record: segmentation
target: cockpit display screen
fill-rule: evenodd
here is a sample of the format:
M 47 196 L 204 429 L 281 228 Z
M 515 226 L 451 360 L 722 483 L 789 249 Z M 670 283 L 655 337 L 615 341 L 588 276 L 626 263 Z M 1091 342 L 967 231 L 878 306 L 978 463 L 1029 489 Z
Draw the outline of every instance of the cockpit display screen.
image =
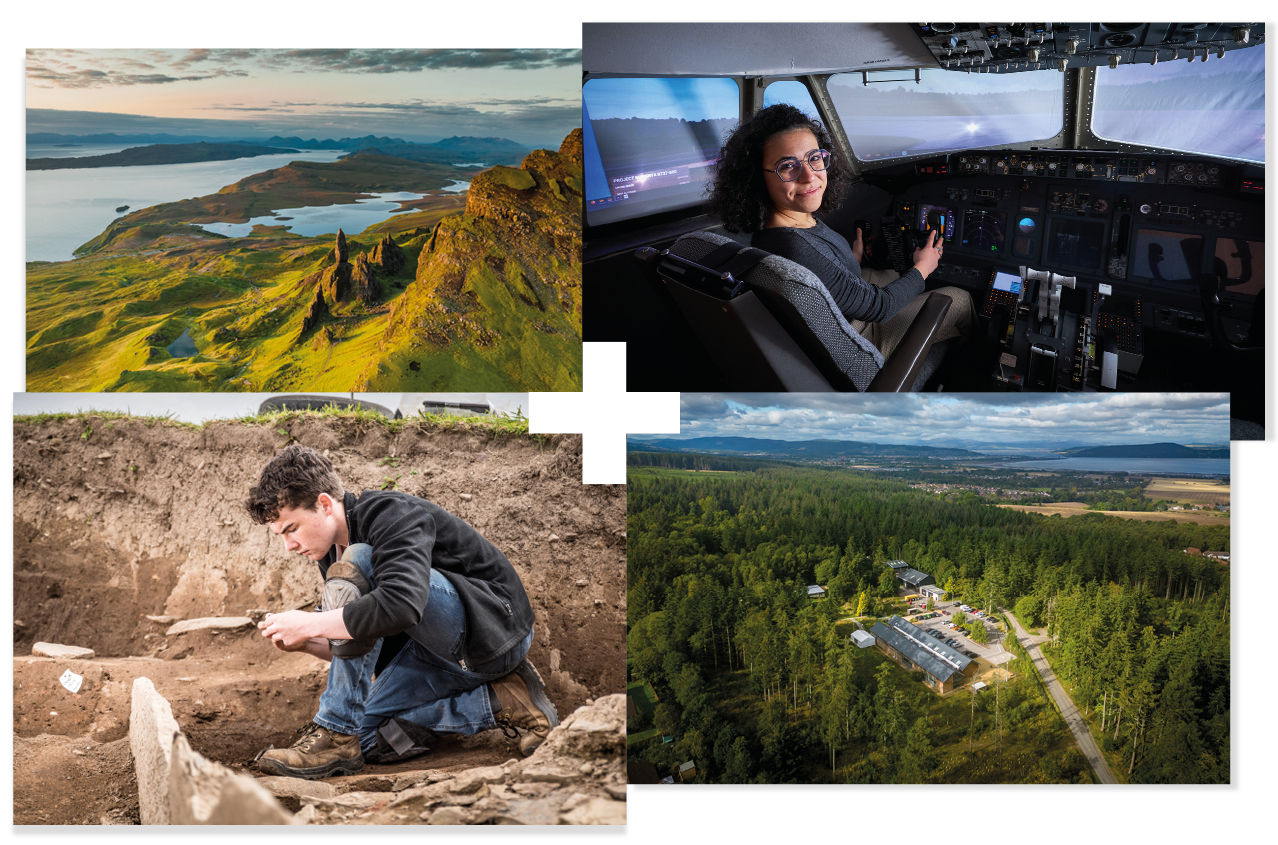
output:
M 1052 263 L 1091 270 L 1095 270 L 1099 265 L 1104 242 L 1105 226 L 1104 222 L 1067 218 L 1055 218 L 1050 221 L 1047 243 L 1047 259 Z
M 934 226 L 943 230 L 943 236 L 946 242 L 953 240 L 955 230 L 955 212 L 947 207 L 935 205 L 921 204 L 920 207 L 918 227 L 927 232 Z
M 980 250 L 989 253 L 999 253 L 1003 252 L 1007 215 L 1004 211 L 989 211 L 981 209 L 969 209 L 964 212 L 962 232 L 962 245 L 967 248 Z
M 999 271 L 995 273 L 992 283 L 994 289 L 1020 295 L 1021 292 L 1022 279 L 1016 275 Z
M 1145 229 L 1137 231 L 1135 242 L 1130 259 L 1131 275 L 1142 278 L 1160 281 L 1185 281 L 1197 278 L 1201 271 L 1204 243 L 1202 235 Z
M 1265 244 L 1261 242 L 1231 238 L 1221 236 L 1216 239 L 1213 272 L 1225 280 L 1225 287 L 1229 292 L 1251 295 L 1257 295 L 1264 287 L 1264 260 Z

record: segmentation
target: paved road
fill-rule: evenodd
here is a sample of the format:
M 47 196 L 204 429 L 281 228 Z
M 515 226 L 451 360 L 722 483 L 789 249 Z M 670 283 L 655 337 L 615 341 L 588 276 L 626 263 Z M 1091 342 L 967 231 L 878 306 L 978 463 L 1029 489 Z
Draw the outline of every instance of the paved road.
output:
M 1117 784 L 1116 779 L 1100 751 L 1088 727 L 1071 699 L 1057 680 L 1038 644 L 1047 638 L 1029 635 L 1012 613 L 1004 610 L 1005 615 L 1012 623 L 1018 640 L 1025 648 L 1043 679 L 1082 751 L 1092 766 L 1102 784 Z

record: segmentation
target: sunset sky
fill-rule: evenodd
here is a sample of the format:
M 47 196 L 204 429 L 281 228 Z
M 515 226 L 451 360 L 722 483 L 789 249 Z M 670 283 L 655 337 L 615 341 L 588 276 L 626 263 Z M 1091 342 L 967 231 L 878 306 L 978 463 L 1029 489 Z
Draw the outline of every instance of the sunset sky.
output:
M 305 138 L 335 138 L 373 134 L 426 143 L 454 135 L 500 136 L 535 146 L 556 146 L 580 121 L 580 50 L 573 49 L 192 49 L 29 49 L 26 53 L 26 131 L 75 134 L 144 132 L 244 136 L 297 135 Z

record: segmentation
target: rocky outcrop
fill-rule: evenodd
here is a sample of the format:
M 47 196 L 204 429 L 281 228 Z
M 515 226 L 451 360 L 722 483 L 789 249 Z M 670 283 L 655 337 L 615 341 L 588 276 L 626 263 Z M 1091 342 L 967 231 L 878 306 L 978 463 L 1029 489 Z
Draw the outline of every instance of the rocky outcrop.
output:
M 310 305 L 302 319 L 298 334 L 295 340 L 299 340 L 322 322 L 329 313 L 322 289 L 317 288 Z
M 566 160 L 582 166 L 584 160 L 583 149 L 583 132 L 581 128 L 576 128 L 565 139 L 561 145 L 559 152 L 560 156 Z
M 334 796 L 299 795 L 302 807 L 295 819 L 312 824 L 559 824 L 621 825 L 626 823 L 625 724 L 624 696 L 616 694 L 600 698 L 568 716 L 527 760 L 511 760 L 502 765 L 470 769 L 454 776 L 420 773 L 416 781 L 396 785 L 396 792 L 351 792 Z
M 352 266 L 350 281 L 350 290 L 354 297 L 362 302 L 369 303 L 377 301 L 381 297 L 382 287 L 377 278 L 374 266 L 367 254 L 359 254 Z
M 387 274 L 394 274 L 399 272 L 404 266 L 406 262 L 406 256 L 389 233 L 374 247 L 370 259 L 378 269 Z
M 348 258 L 348 252 L 346 240 L 343 231 L 339 228 L 336 239 L 336 243 L 334 253 L 335 259 L 335 263 L 339 265 L 347 262 Z

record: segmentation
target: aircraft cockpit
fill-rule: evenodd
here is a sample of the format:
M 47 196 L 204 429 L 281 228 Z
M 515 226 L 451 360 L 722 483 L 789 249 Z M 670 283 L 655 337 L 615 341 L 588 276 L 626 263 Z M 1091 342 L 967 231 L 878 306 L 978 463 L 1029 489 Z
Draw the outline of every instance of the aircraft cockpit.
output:
M 925 389 L 980 391 L 1231 391 L 1234 415 L 1263 425 L 1265 244 L 1263 23 L 930 23 L 902 24 L 586 24 L 583 31 L 585 174 L 585 340 L 628 342 L 628 390 L 762 390 L 725 371 L 700 323 L 652 270 L 672 244 L 691 232 L 714 232 L 746 246 L 750 236 L 726 231 L 704 206 L 724 137 L 751 114 L 779 102 L 793 105 L 821 121 L 854 177 L 844 202 L 823 222 L 850 239 L 861 230 L 868 264 L 903 270 L 921 233 L 944 239 L 944 257 L 926 287 L 957 286 L 969 291 L 980 320 L 980 341 L 950 355 Z M 720 294 L 725 312 L 745 285 Z

